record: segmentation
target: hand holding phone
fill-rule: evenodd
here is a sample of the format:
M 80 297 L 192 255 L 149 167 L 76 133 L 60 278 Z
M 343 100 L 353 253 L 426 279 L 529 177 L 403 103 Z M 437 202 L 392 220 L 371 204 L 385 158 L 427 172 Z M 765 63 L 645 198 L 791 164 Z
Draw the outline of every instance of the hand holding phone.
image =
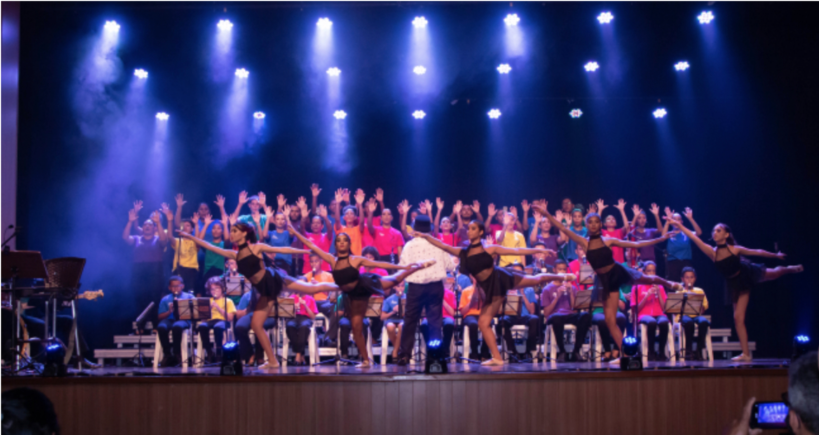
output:
M 787 405 L 783 402 L 756 401 L 753 406 L 750 421 L 750 428 L 771 429 L 785 429 L 787 426 L 787 420 L 789 409 Z

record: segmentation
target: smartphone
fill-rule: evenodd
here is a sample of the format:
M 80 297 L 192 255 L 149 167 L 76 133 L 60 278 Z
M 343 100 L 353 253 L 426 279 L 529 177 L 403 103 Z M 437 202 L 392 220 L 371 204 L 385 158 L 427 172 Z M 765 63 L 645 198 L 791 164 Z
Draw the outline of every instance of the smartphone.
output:
M 752 414 L 750 424 L 750 428 L 771 429 L 783 429 L 787 428 L 787 418 L 789 410 L 788 406 L 783 402 L 756 402 L 753 406 Z

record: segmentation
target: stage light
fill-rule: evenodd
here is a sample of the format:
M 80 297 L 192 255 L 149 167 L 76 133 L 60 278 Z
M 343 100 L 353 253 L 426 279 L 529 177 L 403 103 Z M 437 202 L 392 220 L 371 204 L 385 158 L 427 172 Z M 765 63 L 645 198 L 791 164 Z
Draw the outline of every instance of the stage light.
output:
M 499 109 L 492 109 L 487 113 L 490 119 L 498 119 L 501 115 L 501 113 Z
M 341 120 L 345 119 L 347 115 L 344 111 L 340 110 L 336 110 L 333 115 L 336 119 Z
M 104 28 L 107 31 L 118 32 L 120 28 L 120 25 L 115 21 L 106 21 Z
M 519 23 L 520 19 L 517 15 L 518 14 L 510 14 L 505 17 L 504 21 L 507 27 L 508 26 L 515 26 Z
M 639 345 L 637 339 L 634 337 L 629 336 L 623 338 L 622 353 L 620 360 L 620 366 L 622 371 L 642 370 L 642 360 L 639 355 Z
M 710 11 L 703 11 L 700 15 L 696 16 L 700 24 L 709 24 L 714 18 L 714 14 Z
M 229 20 L 220 20 L 217 25 L 218 29 L 221 31 L 228 31 L 232 29 L 233 25 Z
M 428 22 L 423 16 L 421 17 L 415 17 L 415 18 L 412 22 L 413 26 L 416 28 L 424 28 L 427 26 Z
M 447 359 L 444 354 L 444 350 L 442 347 L 442 341 L 437 339 L 427 342 L 427 357 L 425 365 L 425 373 L 430 374 L 444 374 L 448 372 Z
M 421 75 L 425 74 L 426 70 L 426 68 L 420 65 L 413 68 L 413 72 L 417 75 Z
M 59 343 L 55 343 L 47 346 L 45 352 L 45 363 L 43 369 L 42 376 L 47 377 L 61 377 L 67 375 L 67 367 L 64 361 L 66 352 L 65 348 Z
M 262 112 L 260 111 L 258 111 L 253 114 L 253 115 L 255 119 L 264 119 L 266 115 Z
M 422 110 L 417 110 L 413 112 L 412 116 L 416 119 L 422 119 L 426 116 L 425 112 L 421 111 Z
M 236 69 L 235 73 L 236 77 L 243 78 L 248 78 L 250 72 L 243 68 L 238 68 L 240 69 Z
M 163 121 L 167 121 L 169 119 L 169 115 L 167 113 L 163 112 L 160 112 L 156 114 L 156 119 Z
M 682 61 L 675 64 L 674 67 L 676 71 L 684 71 L 688 69 L 690 67 L 689 66 L 688 62 L 684 61 Z
M 510 65 L 506 64 L 502 64 L 497 67 L 497 69 L 500 74 L 508 74 L 512 69 Z
M 317 23 L 317 26 L 322 29 L 329 29 L 331 28 L 333 23 L 328 19 L 330 18 L 320 18 Z
M 339 68 L 335 67 L 331 67 L 325 72 L 330 76 L 335 77 L 340 75 L 341 71 Z
M 220 375 L 225 376 L 243 376 L 243 369 L 238 342 L 234 341 L 229 341 L 222 347 L 222 361 L 220 369 Z
M 598 22 L 602 24 L 606 24 L 610 23 L 613 19 L 613 15 L 609 12 L 602 12 L 597 18 Z
M 795 360 L 812 350 L 810 338 L 806 335 L 797 335 L 794 339 L 793 345 L 793 349 L 792 360 Z
M 658 108 L 653 112 L 653 116 L 658 119 L 663 118 L 665 117 L 667 113 L 666 109 L 662 108 Z
M 580 118 L 583 114 L 582 110 L 578 108 L 576 109 L 572 109 L 569 114 L 571 118 L 576 119 Z
M 588 72 L 593 72 L 600 68 L 597 62 L 591 61 L 593 62 L 588 62 L 588 63 L 584 65 L 584 69 Z
M 140 79 L 147 79 L 148 75 L 148 72 L 143 69 L 136 69 L 134 72 L 134 76 L 135 76 Z

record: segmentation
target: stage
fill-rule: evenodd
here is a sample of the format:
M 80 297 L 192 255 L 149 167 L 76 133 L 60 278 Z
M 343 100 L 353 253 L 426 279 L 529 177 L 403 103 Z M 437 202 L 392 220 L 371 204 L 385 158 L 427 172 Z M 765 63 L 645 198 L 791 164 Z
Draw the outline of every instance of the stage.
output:
M 673 363 L 648 363 L 646 370 L 627 373 L 600 363 L 534 363 L 487 367 L 471 364 L 449 364 L 449 375 L 424 375 L 421 367 L 375 366 L 365 372 L 351 367 L 318 367 L 290 366 L 272 374 L 246 369 L 244 377 L 221 377 L 217 368 L 187 369 L 114 368 L 90 370 L 63 378 L 20 377 L 3 379 L 3 390 L 24 385 L 40 389 L 54 401 L 65 434 L 93 433 L 146 434 L 171 431 L 178 433 L 290 433 L 384 434 L 451 433 L 475 434 L 520 433 L 576 434 L 580 433 L 667 434 L 718 433 L 738 415 L 745 400 L 754 395 L 759 400 L 778 400 L 787 389 L 787 360 L 760 360 L 739 364 L 728 361 Z

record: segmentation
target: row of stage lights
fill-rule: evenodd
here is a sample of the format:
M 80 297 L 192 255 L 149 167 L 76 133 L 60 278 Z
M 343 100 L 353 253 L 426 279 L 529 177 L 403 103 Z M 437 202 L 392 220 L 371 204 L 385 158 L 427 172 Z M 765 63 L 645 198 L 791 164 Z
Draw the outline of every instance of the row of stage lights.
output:
M 703 11 L 696 18 L 701 25 L 709 25 L 714 18 L 712 11 Z M 509 14 L 504 18 L 504 22 L 507 27 L 513 27 L 519 25 L 520 19 L 517 14 Z M 602 25 L 610 24 L 614 18 L 612 12 L 604 12 L 597 16 L 598 22 Z M 429 22 L 422 16 L 413 18 L 412 25 L 416 28 L 425 28 Z M 230 31 L 234 25 L 228 20 L 220 20 L 217 25 L 218 29 L 223 32 Z M 318 19 L 317 26 L 322 29 L 331 29 L 333 22 L 327 17 Z M 584 65 L 585 72 L 595 73 L 601 66 L 595 61 L 590 61 Z M 121 26 L 114 21 L 107 21 L 104 27 L 106 31 L 118 32 Z M 674 66 L 675 71 L 682 72 L 687 70 L 691 67 L 687 61 L 678 61 Z M 496 68 L 499 73 L 505 75 L 510 73 L 512 69 L 509 64 L 503 63 Z M 236 77 L 246 80 L 249 76 L 249 72 L 244 68 L 238 68 L 235 72 Z M 148 72 L 143 69 L 136 69 L 133 74 L 139 79 L 144 80 L 148 78 Z M 326 72 L 329 77 L 338 77 L 342 73 L 338 67 L 331 67 Z M 658 108 L 653 112 L 653 116 L 658 119 L 666 116 L 667 112 L 665 108 Z M 428 71 L 423 65 L 418 65 L 413 68 L 413 74 L 422 75 Z M 501 115 L 500 110 L 493 108 L 487 114 L 490 119 L 498 119 Z M 583 113 L 581 109 L 574 109 L 569 112 L 570 118 L 579 119 Z M 345 119 L 347 115 L 343 110 L 336 110 L 333 116 L 339 120 Z M 426 115 L 422 110 L 416 110 L 411 115 L 418 120 L 423 119 Z M 161 111 L 155 117 L 160 120 L 168 120 L 169 115 Z M 253 116 L 257 119 L 264 119 L 265 115 L 263 112 L 255 112 Z

